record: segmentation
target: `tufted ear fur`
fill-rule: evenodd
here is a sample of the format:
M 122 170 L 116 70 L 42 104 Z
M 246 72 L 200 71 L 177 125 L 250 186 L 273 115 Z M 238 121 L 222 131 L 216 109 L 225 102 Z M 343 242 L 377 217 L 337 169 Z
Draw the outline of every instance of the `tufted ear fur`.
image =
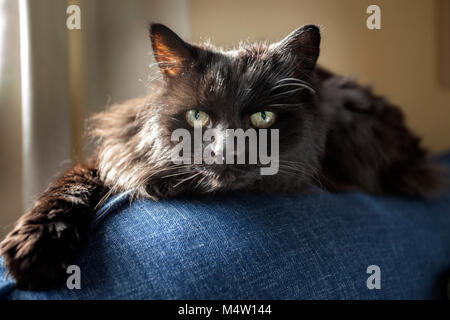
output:
M 297 57 L 298 59 L 299 66 L 303 72 L 310 73 L 315 66 L 319 56 L 321 35 L 320 34 L 320 29 L 314 25 L 307 25 L 297 29 L 292 32 L 275 46 L 275 50 L 282 51 L 288 51 Z
M 156 61 L 158 62 L 161 70 L 165 78 L 178 76 L 184 69 L 190 67 L 194 61 L 196 56 L 196 48 L 195 48 L 184 41 L 169 28 L 161 24 L 151 24 L 150 29 L 150 36 L 153 50 Z

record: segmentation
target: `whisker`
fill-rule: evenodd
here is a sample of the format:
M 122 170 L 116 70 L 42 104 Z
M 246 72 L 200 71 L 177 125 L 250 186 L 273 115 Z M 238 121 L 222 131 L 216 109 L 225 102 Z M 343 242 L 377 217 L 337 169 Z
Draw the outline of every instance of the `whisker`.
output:
M 323 179 L 323 175 L 317 169 L 306 163 L 297 162 L 295 161 L 282 160 L 278 161 L 279 165 L 279 173 L 295 178 L 296 174 L 301 174 L 307 177 L 312 179 L 317 185 L 323 189 L 323 187 L 321 179 Z
M 192 173 L 190 172 L 183 172 L 181 173 L 177 173 L 163 176 L 160 178 L 166 178 L 170 177 L 184 175 Z
M 203 172 L 199 172 L 191 176 L 180 181 L 180 182 L 173 186 L 173 188 L 175 188 L 181 184 L 192 179 L 197 176 L 201 174 Z
M 300 79 L 292 77 L 287 77 L 289 78 L 284 78 L 277 81 L 276 83 L 282 82 L 285 81 L 295 81 L 299 82 L 306 83 L 306 82 Z
M 300 83 L 286 83 L 284 84 L 277 85 L 269 90 L 271 90 L 272 91 L 281 88 L 285 87 L 292 86 L 300 87 L 306 89 L 315 94 L 315 90 L 310 86 L 306 84 Z
M 207 178 L 206 174 L 203 178 L 201 178 L 194 188 L 195 189 Z
M 279 96 L 291 94 L 296 92 L 304 90 L 304 88 L 296 88 L 298 89 L 294 89 L 283 92 L 273 95 L 269 96 L 272 97 L 277 97 Z

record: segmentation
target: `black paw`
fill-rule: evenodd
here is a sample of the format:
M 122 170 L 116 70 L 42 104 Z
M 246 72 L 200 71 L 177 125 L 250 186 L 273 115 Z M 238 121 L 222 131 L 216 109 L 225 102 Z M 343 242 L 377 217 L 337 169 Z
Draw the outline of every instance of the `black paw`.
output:
M 15 279 L 18 287 L 22 289 L 31 290 L 38 290 L 54 288 L 62 284 L 67 276 L 66 270 L 72 259 L 76 248 L 80 240 L 75 228 L 62 221 L 56 221 L 43 224 L 27 223 L 20 223 L 5 239 L 0 246 L 0 254 L 4 257 L 6 266 L 10 275 Z

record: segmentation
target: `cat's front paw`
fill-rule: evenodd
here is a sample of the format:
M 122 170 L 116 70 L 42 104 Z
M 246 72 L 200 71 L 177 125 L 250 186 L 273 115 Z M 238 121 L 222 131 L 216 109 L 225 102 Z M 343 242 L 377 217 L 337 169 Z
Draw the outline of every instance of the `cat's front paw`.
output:
M 0 246 L 0 253 L 4 258 L 8 272 L 16 281 L 18 288 L 29 290 L 50 289 L 62 284 L 66 275 L 66 270 L 73 257 L 76 245 L 80 241 L 76 230 L 66 223 L 61 221 L 55 221 L 41 224 L 25 222 L 17 226 L 5 239 Z

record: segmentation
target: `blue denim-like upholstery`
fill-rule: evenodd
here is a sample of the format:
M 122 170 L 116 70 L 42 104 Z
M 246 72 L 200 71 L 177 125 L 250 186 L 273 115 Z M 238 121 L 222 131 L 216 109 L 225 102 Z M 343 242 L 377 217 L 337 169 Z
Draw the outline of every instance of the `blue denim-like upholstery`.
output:
M 296 196 L 234 194 L 207 200 L 174 199 L 157 202 L 142 200 L 130 204 L 127 194 L 118 195 L 99 211 L 93 227 L 94 233 L 87 246 L 74 263 L 81 267 L 81 290 L 62 289 L 45 292 L 29 292 L 18 290 L 10 278 L 5 279 L 5 266 L 0 266 L 0 297 L 10 299 L 256 299 L 400 299 L 442 298 L 443 275 L 450 267 L 450 194 L 433 201 L 412 200 L 389 196 L 372 196 L 360 193 L 333 194 L 318 190 L 312 193 Z M 381 270 L 381 289 L 369 290 L 366 285 L 367 275 L 366 270 L 369 265 L 378 265 Z M 450 155 L 440 159 L 450 164 Z

